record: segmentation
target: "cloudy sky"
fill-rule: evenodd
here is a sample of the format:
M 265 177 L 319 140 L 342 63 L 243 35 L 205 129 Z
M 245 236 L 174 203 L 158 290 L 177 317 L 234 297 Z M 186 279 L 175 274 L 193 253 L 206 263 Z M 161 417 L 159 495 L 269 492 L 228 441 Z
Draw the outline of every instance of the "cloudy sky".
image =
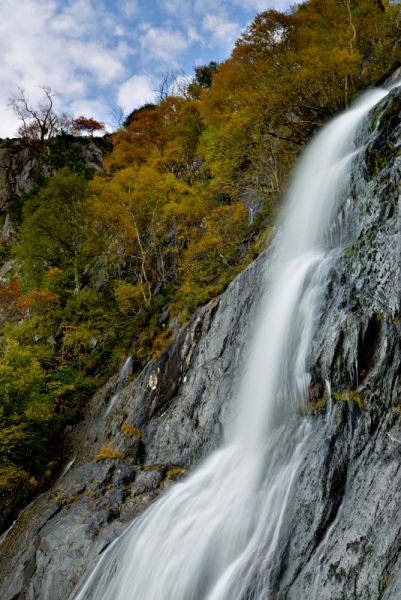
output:
M 289 4 L 288 0 L 0 0 L 0 137 L 14 136 L 18 123 L 11 110 L 7 108 L 8 99 L 15 94 L 18 87 L 22 87 L 33 101 L 39 101 L 41 94 L 40 86 L 50 86 L 57 94 L 57 111 L 67 111 L 75 117 L 83 114 L 112 124 L 112 107 L 122 106 L 125 113 L 151 99 L 164 73 L 173 71 L 191 74 L 194 66 L 226 58 L 240 33 L 258 12 L 269 7 L 283 9 Z

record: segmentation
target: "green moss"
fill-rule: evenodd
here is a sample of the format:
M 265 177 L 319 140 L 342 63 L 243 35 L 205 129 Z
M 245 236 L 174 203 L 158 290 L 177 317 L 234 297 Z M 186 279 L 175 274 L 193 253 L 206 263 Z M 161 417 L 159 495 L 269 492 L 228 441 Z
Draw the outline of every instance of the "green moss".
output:
M 110 460 L 110 459 L 114 460 L 123 458 L 123 454 L 119 451 L 110 449 L 110 448 L 105 447 L 100 450 L 100 451 L 95 457 L 95 461 L 97 462 L 105 460 Z
M 182 477 L 183 476 L 187 473 L 186 469 L 182 467 L 175 467 L 167 471 L 166 478 L 168 480 L 175 480 Z
M 361 411 L 364 407 L 364 401 L 361 395 L 357 392 L 353 390 L 344 390 L 339 392 L 333 392 L 332 395 L 334 399 L 338 401 L 342 401 L 353 402 L 358 406 Z
M 73 495 L 68 498 L 64 500 L 63 504 L 65 505 L 69 505 L 76 501 L 80 496 L 78 495 Z
M 142 438 L 142 434 L 141 430 L 135 427 L 129 425 L 127 421 L 124 421 L 120 428 L 122 432 L 130 436 L 135 438 L 140 439 Z
M 380 114 L 381 114 L 381 109 L 376 109 L 373 114 L 370 124 L 371 125 L 371 129 L 374 130 L 376 128 Z
M 151 464 L 153 465 L 149 465 L 143 466 L 143 471 L 146 472 L 157 471 L 162 472 L 166 470 L 166 465 L 160 464 Z
M 390 573 L 385 573 L 383 576 L 383 585 L 384 589 L 388 588 L 391 583 L 392 583 L 394 579 L 394 575 Z
M 311 402 L 310 407 L 311 411 L 317 411 L 321 410 L 326 407 L 327 402 L 327 398 L 325 397 L 321 397 L 323 398 L 320 398 Z

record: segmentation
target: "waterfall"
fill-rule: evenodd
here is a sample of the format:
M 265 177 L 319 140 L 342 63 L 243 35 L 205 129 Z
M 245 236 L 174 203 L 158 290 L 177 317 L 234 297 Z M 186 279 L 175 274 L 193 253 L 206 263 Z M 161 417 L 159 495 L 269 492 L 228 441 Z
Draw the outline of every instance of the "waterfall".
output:
M 119 373 L 117 380 L 115 391 L 110 400 L 105 412 L 104 416 L 108 416 L 112 410 L 115 404 L 119 397 L 121 391 L 123 387 L 130 375 L 132 368 L 132 358 L 130 355 L 125 361 Z
M 275 597 L 274 578 L 280 568 L 277 550 L 287 510 L 296 486 L 297 474 L 302 463 L 311 425 L 296 409 L 305 401 L 309 383 L 309 352 L 329 270 L 341 248 L 341 227 L 338 215 L 347 196 L 351 163 L 358 150 L 354 144 L 355 134 L 363 118 L 371 108 L 388 93 L 384 90 L 373 90 L 366 94 L 349 110 L 332 121 L 317 135 L 303 155 L 292 179 L 279 236 L 276 240 L 273 262 L 274 272 L 270 273 L 255 329 L 255 337 L 238 395 L 237 417 L 225 445 L 216 451 L 187 478 L 173 487 L 130 526 L 105 552 L 78 594 L 76 600 L 263 600 Z

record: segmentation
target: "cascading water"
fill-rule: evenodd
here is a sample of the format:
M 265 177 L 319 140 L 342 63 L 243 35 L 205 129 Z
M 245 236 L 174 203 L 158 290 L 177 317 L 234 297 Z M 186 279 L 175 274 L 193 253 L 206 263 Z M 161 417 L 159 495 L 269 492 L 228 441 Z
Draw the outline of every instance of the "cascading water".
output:
M 112 410 L 115 404 L 119 397 L 120 393 L 130 374 L 132 369 L 132 358 L 130 355 L 125 361 L 119 373 L 116 385 L 115 391 L 110 400 L 105 412 L 105 416 L 108 416 Z
M 256 334 L 239 395 L 238 415 L 226 444 L 207 459 L 190 477 L 175 486 L 131 525 L 107 550 L 77 596 L 76 600 L 215 600 L 268 599 L 274 595 L 274 577 L 279 567 L 276 550 L 310 429 L 309 421 L 296 416 L 294 409 L 304 402 L 309 382 L 308 354 L 329 269 L 338 254 L 341 237 L 335 225 L 341 201 L 346 197 L 350 166 L 356 151 L 353 141 L 359 124 L 370 108 L 388 93 L 384 90 L 374 90 L 365 95 L 354 107 L 333 121 L 318 135 L 304 154 L 294 176 L 285 217 L 276 246 L 274 266 L 256 328 Z

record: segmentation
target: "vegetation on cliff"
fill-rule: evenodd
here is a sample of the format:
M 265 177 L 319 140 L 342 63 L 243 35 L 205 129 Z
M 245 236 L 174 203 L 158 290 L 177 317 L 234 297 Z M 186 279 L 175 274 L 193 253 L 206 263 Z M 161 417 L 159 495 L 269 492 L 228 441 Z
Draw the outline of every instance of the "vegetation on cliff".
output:
M 57 172 L 50 177 L 44 167 L 37 174 L 32 192 L 14 197 L 9 207 L 17 233 L 17 243 L 1 247 L 4 264 L 13 257 L 12 270 L 3 269 L 0 285 L 1 336 L 0 341 L 0 510 L 24 489 L 23 500 L 55 474 L 62 451 L 62 431 L 77 419 L 90 393 L 114 371 L 127 353 L 132 354 L 137 371 L 170 341 L 178 324 L 186 320 L 196 307 L 220 292 L 259 251 L 274 223 L 284 182 L 299 151 L 318 126 L 349 103 L 359 91 L 379 81 L 401 63 L 400 4 L 369 0 L 310 0 L 287 13 L 269 11 L 259 14 L 237 43 L 230 58 L 219 66 L 214 63 L 196 69 L 194 78 L 182 96 L 168 96 L 129 114 L 122 129 L 113 135 L 113 149 L 104 162 L 104 172 L 95 176 L 79 155 L 69 153 L 68 135 L 43 142 L 57 148 Z

